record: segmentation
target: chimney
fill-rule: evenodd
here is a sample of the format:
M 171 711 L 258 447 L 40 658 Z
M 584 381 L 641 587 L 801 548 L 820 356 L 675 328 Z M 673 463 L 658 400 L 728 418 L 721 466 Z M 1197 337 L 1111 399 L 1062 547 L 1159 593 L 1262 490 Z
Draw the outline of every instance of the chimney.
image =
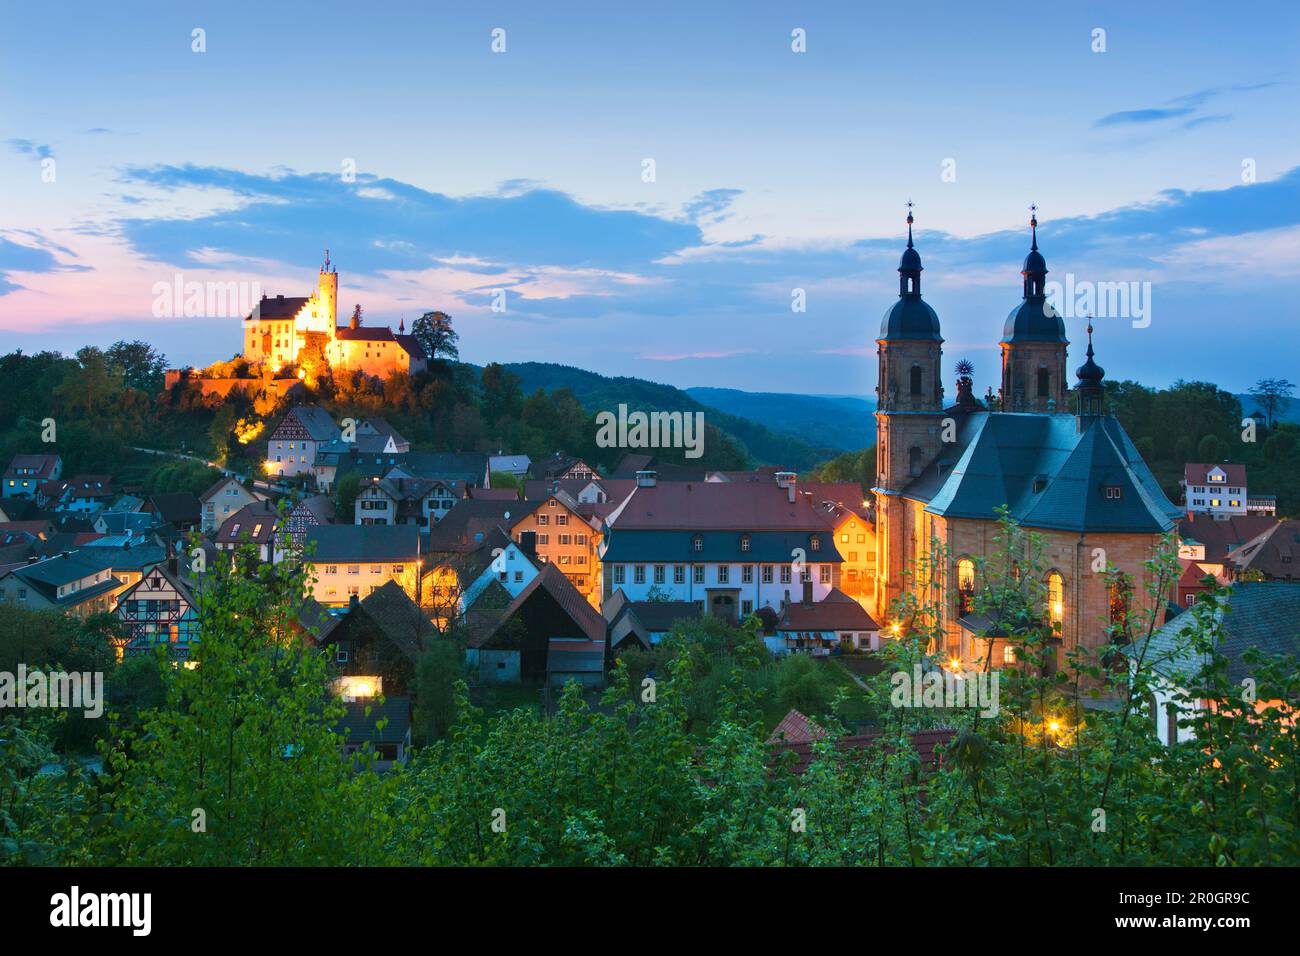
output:
M 636 482 L 638 487 L 655 487 L 657 483 L 657 471 L 650 469 L 636 471 Z
M 811 580 L 802 582 L 803 592 L 803 603 L 805 606 L 809 606 L 813 604 L 813 584 Z
M 521 531 L 520 536 L 519 545 L 521 550 L 526 554 L 532 556 L 536 556 L 536 547 L 537 531 Z

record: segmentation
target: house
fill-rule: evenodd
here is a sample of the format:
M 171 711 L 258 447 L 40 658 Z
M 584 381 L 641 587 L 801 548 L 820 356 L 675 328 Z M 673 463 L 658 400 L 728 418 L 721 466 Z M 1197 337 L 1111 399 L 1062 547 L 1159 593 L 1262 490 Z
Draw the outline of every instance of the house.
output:
M 409 452 L 397 467 L 408 477 L 446 479 L 458 481 L 470 486 L 486 488 L 491 486 L 487 455 L 482 453 Z
M 621 589 L 602 603 L 601 611 L 607 622 L 610 651 L 615 652 L 632 647 L 647 650 L 663 641 L 678 621 L 695 619 L 702 615 L 698 603 L 691 601 L 629 601 Z
M 618 505 L 636 488 L 636 479 L 587 478 L 547 479 L 533 479 L 525 482 L 524 497 L 528 500 L 542 500 L 557 492 L 563 492 L 582 505 L 608 504 Z
M 1215 650 L 1227 660 L 1226 681 L 1230 688 L 1240 689 L 1243 681 L 1252 676 L 1252 667 L 1244 658 L 1249 648 L 1269 657 L 1283 655 L 1300 656 L 1300 584 L 1281 582 L 1237 582 L 1227 596 L 1226 607 L 1215 612 L 1220 631 Z M 1130 645 L 1125 649 L 1134 667 L 1139 660 L 1155 672 L 1154 688 L 1146 709 L 1157 737 L 1164 745 L 1194 739 L 1194 727 L 1178 724 L 1206 707 L 1208 701 L 1192 698 L 1198 674 L 1210 660 L 1192 645 L 1191 635 L 1197 623 L 1192 613 L 1183 613 L 1165 623 L 1146 640 Z M 1261 699 L 1255 703 L 1256 712 L 1295 703 Z
M 344 741 L 342 747 L 344 754 L 351 755 L 368 747 L 373 750 L 375 757 L 372 767 L 378 772 L 384 772 L 406 762 L 411 745 L 411 699 L 406 695 L 380 696 L 381 690 L 378 686 L 373 691 L 367 686 L 361 694 L 351 687 L 343 698 L 345 714 L 333 729 Z
M 1277 506 L 1277 500 L 1276 495 L 1258 493 L 1247 495 L 1247 511 L 1248 515 L 1276 516 Z
M 76 476 L 64 483 L 60 492 L 55 496 L 47 496 L 48 500 L 47 506 L 51 505 L 55 511 L 79 514 L 93 514 L 103 511 L 116 496 L 112 486 L 112 476 L 100 474 L 84 474 Z
M 799 495 L 807 497 L 815 507 L 828 515 L 837 550 L 842 558 L 840 588 L 843 592 L 866 606 L 874 601 L 876 570 L 876 547 L 875 514 L 870 502 L 863 499 L 861 488 L 856 482 L 832 483 L 799 483 L 794 473 L 780 472 L 772 478 L 779 484 L 786 481 L 795 485 Z
M 269 437 L 267 447 L 266 471 L 269 476 L 292 477 L 302 474 L 313 474 L 318 446 L 332 442 L 340 436 L 340 429 L 326 410 L 317 406 L 299 406 L 289 410 Z
M 214 539 L 218 551 L 234 553 L 239 547 L 250 544 L 256 547 L 258 559 L 264 563 L 279 563 L 284 557 L 286 541 L 284 535 L 278 533 L 280 528 L 280 516 L 274 505 L 268 501 L 257 501 L 244 507 L 223 522 Z
M 354 505 L 355 523 L 359 525 L 378 524 L 408 524 L 425 527 L 438 523 L 466 494 L 467 486 L 458 480 L 397 477 L 387 477 L 366 483 L 358 492 Z M 401 474 L 395 470 L 392 475 Z
M 943 751 L 956 737 L 957 731 L 945 728 L 915 731 L 910 734 L 911 749 L 916 755 L 914 772 L 920 779 L 939 771 L 943 763 Z M 893 752 L 892 734 L 880 731 L 841 737 L 834 741 L 833 747 L 849 760 L 859 753 L 865 759 L 883 760 Z M 816 758 L 816 737 L 805 740 L 789 740 L 769 741 L 772 763 L 783 766 L 789 761 L 788 772 L 798 776 L 804 774 Z
M 335 515 L 333 498 L 326 495 L 313 495 L 304 498 L 295 504 L 286 517 L 286 528 L 291 539 L 296 543 L 301 543 L 308 529 L 315 526 L 333 524 Z
M 1265 580 L 1290 581 L 1297 577 L 1300 561 L 1300 520 L 1288 519 L 1277 522 L 1254 538 L 1244 543 L 1227 555 L 1225 563 L 1232 580 L 1250 580 L 1254 578 Z
M 1197 561 L 1179 561 L 1183 568 L 1176 585 L 1175 596 L 1178 607 L 1187 608 L 1193 606 L 1200 595 L 1212 587 L 1205 582 L 1207 577 L 1214 579 L 1214 587 L 1230 584 L 1230 578 L 1224 565 Z
M 811 581 L 804 584 L 803 600 L 788 604 L 783 610 L 774 637 L 765 639 L 770 649 L 777 653 L 807 653 L 817 656 L 825 656 L 838 649 L 873 650 L 879 649 L 880 627 L 859 602 L 834 587 L 820 602 L 812 601 Z
M 1207 514 L 1216 519 L 1248 514 L 1247 472 L 1245 465 L 1228 463 L 1219 464 L 1189 463 L 1185 465 L 1184 476 L 1180 483 L 1184 493 L 1184 505 L 1188 514 Z
M 252 492 L 232 476 L 225 476 L 208 488 L 199 498 L 202 507 L 201 520 L 201 530 L 208 534 L 215 532 L 228 518 L 246 506 L 260 500 L 265 500 L 265 496 Z
M 349 525 L 336 524 L 308 527 L 303 540 L 304 556 L 312 578 L 311 595 L 320 604 L 331 607 L 348 606 L 352 597 L 363 598 L 377 591 L 389 581 L 395 581 L 413 601 L 419 603 L 421 578 L 421 543 L 419 529 L 410 525 Z
M 497 527 L 489 533 L 478 548 L 466 555 L 466 559 L 458 566 L 459 578 L 467 583 L 459 590 L 459 608 L 462 613 L 472 606 L 492 581 L 498 582 L 512 600 L 536 577 L 543 563 L 538 559 L 531 539 L 526 536 L 523 543 L 512 540 L 504 529 Z
M 512 501 L 519 500 L 521 496 L 519 490 L 513 487 L 489 488 L 475 487 L 469 486 L 466 491 L 466 496 L 480 500 Z
M 0 523 L 4 523 L 34 519 L 42 516 L 41 510 L 34 500 L 34 496 L 17 496 L 9 498 L 0 498 Z
M 623 589 L 631 601 L 666 600 L 697 602 L 701 611 L 734 623 L 764 608 L 779 609 L 809 581 L 816 601 L 823 599 L 838 582 L 842 559 L 836 547 L 828 515 L 797 494 L 793 484 L 761 483 L 657 482 L 654 473 L 643 473 L 634 491 L 604 521 L 601 557 L 604 595 L 609 598 L 615 589 Z
M 1190 514 L 1180 520 L 1178 525 L 1179 559 L 1199 561 L 1215 564 L 1223 564 L 1231 553 L 1249 541 L 1275 526 L 1278 522 L 1276 518 L 1265 515 L 1230 516 L 1218 519 L 1205 514 Z
M 0 479 L 0 497 L 34 496 L 37 487 L 44 482 L 60 479 L 62 473 L 62 461 L 59 455 L 33 455 L 19 454 L 13 458 Z
M 185 532 L 196 530 L 200 526 L 202 517 L 202 505 L 196 496 L 188 492 L 150 494 L 145 500 L 141 510 L 145 513 L 157 515 L 159 524 L 168 524 L 180 531 Z
M 490 551 L 482 551 L 495 537 L 500 548 L 500 535 L 509 540 L 509 530 L 518 519 L 537 506 L 535 502 L 464 499 L 436 525 L 425 534 L 422 551 L 427 555 L 422 592 L 424 605 L 442 623 L 464 610 L 463 595 L 490 562 Z M 532 564 L 540 566 L 533 542 L 521 542 L 521 550 L 535 549 Z
M 526 455 L 507 455 L 500 452 L 496 455 L 489 456 L 489 473 L 504 473 L 519 479 L 525 479 L 529 473 L 531 465 L 531 459 Z
M 115 512 L 105 511 L 96 516 L 93 523 L 95 532 L 102 535 L 136 534 L 148 531 L 158 525 L 157 514 L 138 512 Z
M 159 564 L 119 595 L 116 613 L 128 638 L 124 647 L 118 649 L 118 656 L 152 652 L 156 647 L 165 647 L 172 660 L 187 660 L 199 637 L 197 604 L 189 588 L 175 571 Z
M 538 574 L 493 621 L 470 637 L 466 661 L 477 670 L 480 682 L 486 684 L 513 683 L 541 684 L 549 682 L 550 666 L 572 668 L 556 672 L 563 675 L 590 674 L 590 659 L 551 658 L 552 643 L 556 638 L 588 643 L 584 646 L 572 645 L 572 653 L 591 654 L 595 645 L 605 646 L 605 621 L 554 565 L 546 563 Z M 557 652 L 566 653 L 562 646 Z
M 600 478 L 600 474 L 591 466 L 581 459 L 561 452 L 556 452 L 553 456 L 540 462 L 532 462 L 530 471 L 535 479 L 556 479 L 579 478 L 583 479 Z
M 67 552 L 43 560 L 32 558 L 28 564 L 12 568 L 0 577 L 0 600 L 12 605 L 33 610 L 54 609 L 83 618 L 93 614 L 112 611 L 117 597 L 127 586 L 113 574 L 112 566 L 115 555 L 109 551 L 82 550 L 77 552 Z
M 316 636 L 316 643 L 330 650 L 330 657 L 338 674 L 353 677 L 373 677 L 382 680 L 387 692 L 405 694 L 413 690 L 416 663 L 428 642 L 438 639 L 438 631 L 398 583 L 390 579 L 362 599 L 352 596 L 344 612 L 330 618 Z
M 406 454 L 411 450 L 410 442 L 406 439 L 390 424 L 384 419 L 375 417 L 362 420 L 357 426 L 355 437 L 385 452 Z
M 509 526 L 512 537 L 518 542 L 527 533 L 535 534 L 536 553 L 541 562 L 555 565 L 594 607 L 600 604 L 599 523 L 582 514 L 579 504 L 562 491 L 547 496 L 544 500 L 529 502 L 534 506 L 525 513 L 521 512 Z
M 54 525 L 47 519 L 32 519 L 34 520 L 0 522 L 0 546 L 7 546 L 15 542 L 11 540 L 17 536 L 26 536 L 30 538 L 43 540 L 48 538 L 54 534 Z
M 547 658 L 547 686 L 558 690 L 571 682 L 575 682 L 586 688 L 603 687 L 605 666 L 605 639 L 553 637 L 549 640 Z

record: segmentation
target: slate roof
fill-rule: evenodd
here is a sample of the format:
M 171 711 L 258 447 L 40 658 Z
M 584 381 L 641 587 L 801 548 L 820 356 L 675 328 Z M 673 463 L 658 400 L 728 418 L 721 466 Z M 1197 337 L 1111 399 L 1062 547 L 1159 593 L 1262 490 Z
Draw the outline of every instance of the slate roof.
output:
M 234 545 L 246 539 L 257 544 L 264 544 L 270 541 L 278 526 L 279 516 L 275 506 L 268 501 L 256 501 L 245 506 L 222 523 L 215 537 L 217 543 Z
M 417 477 L 447 479 L 456 479 L 474 485 L 481 485 L 487 477 L 487 455 L 480 453 L 415 452 L 408 452 L 402 464 L 405 470 Z
M 1218 468 L 1225 472 L 1226 480 L 1222 482 L 1215 482 L 1214 486 L 1225 486 L 1232 485 L 1244 487 L 1247 483 L 1247 473 L 1245 464 L 1233 463 L 1187 463 L 1184 470 L 1184 479 L 1187 485 L 1209 485 L 1208 474 L 1211 470 Z
M 1221 612 L 1222 634 L 1219 651 L 1228 658 L 1228 682 L 1237 684 L 1251 673 L 1241 657 L 1251 646 L 1269 656 L 1289 654 L 1300 657 L 1300 583 L 1278 582 L 1238 582 L 1229 591 L 1226 610 Z M 1124 650 L 1135 659 L 1145 649 L 1145 661 L 1159 673 L 1175 681 L 1195 675 L 1204 663 L 1204 657 L 1186 647 L 1186 631 L 1196 624 L 1192 613 L 1183 613 L 1157 629 L 1146 643 L 1131 644 Z
M 341 702 L 347 711 L 333 730 L 346 738 L 348 744 L 357 745 L 369 742 L 373 744 L 397 744 L 402 742 L 410 728 L 410 698 L 406 696 L 386 696 L 383 700 L 367 699 Z M 377 726 L 382 719 L 387 723 L 381 730 Z
M 628 613 L 633 614 L 648 632 L 656 633 L 670 631 L 677 620 L 698 618 L 702 613 L 699 606 L 694 602 L 686 601 L 663 601 L 657 602 L 640 601 L 627 603 Z
M 561 638 L 551 638 L 548 643 L 547 669 L 550 674 L 579 673 L 602 673 L 604 669 L 605 647 L 604 640 Z
M 427 546 L 425 550 L 432 552 L 452 552 L 476 549 L 488 534 L 498 527 L 509 529 L 538 508 L 540 501 L 462 499 L 435 525 L 426 534 Z
M 1290 579 L 1300 573 L 1300 520 L 1288 519 L 1279 522 L 1233 551 L 1226 559 L 1237 575 L 1249 570 L 1258 571 L 1271 578 Z
M 411 525 L 338 525 L 318 525 L 308 528 L 304 536 L 304 549 L 315 546 L 309 560 L 314 563 L 408 563 L 419 558 L 420 538 L 418 527 Z
M 1178 524 L 1178 536 L 1185 542 L 1196 542 L 1205 546 L 1205 556 L 1203 560 L 1209 563 L 1223 563 L 1231 552 L 1278 524 L 1277 517 L 1262 515 L 1234 515 L 1218 521 L 1208 514 L 1185 515 Z
M 1012 515 L 1025 526 L 1078 532 L 1161 533 L 1171 530 L 1183 512 L 1168 499 L 1117 420 L 1108 416 L 1087 419 L 1081 433 L 1075 415 L 1060 413 L 1002 413 L 974 412 L 961 418 L 955 442 L 949 444 L 902 493 L 904 497 L 927 502 L 926 512 L 953 518 L 990 519 L 999 505 L 1009 505 Z M 1119 487 L 1120 498 L 1106 498 L 1106 487 Z
M 339 427 L 324 408 L 309 405 L 291 408 L 267 440 L 285 440 L 296 437 L 295 420 L 311 441 L 328 442 L 337 437 L 340 431 Z
M 245 494 L 253 496 L 253 493 L 236 478 L 233 476 L 224 476 L 218 480 L 199 496 L 199 501 L 205 503 L 209 500 L 230 482 L 238 484 Z
M 179 526 L 185 524 L 198 524 L 201 519 L 201 506 L 199 500 L 190 492 L 177 492 L 150 495 L 149 500 L 163 522 Z
M 273 297 L 263 295 L 250 318 L 256 315 L 259 320 L 282 320 L 294 318 L 308 302 L 308 297 L 287 297 L 280 295 Z
M 53 474 L 55 466 L 60 460 L 58 455 L 19 454 L 12 459 L 3 475 L 6 478 L 22 478 L 39 481 L 47 479 Z M 33 473 L 25 475 L 18 474 L 19 468 L 27 468 L 34 469 Z
M 423 651 L 425 641 L 435 638 L 439 633 L 432 623 L 425 617 L 419 606 L 412 601 L 400 585 L 391 579 L 359 602 L 359 607 L 375 624 L 404 656 L 414 662 Z
M 146 531 L 156 525 L 158 516 L 151 513 L 129 512 L 102 512 L 96 518 L 96 524 L 102 523 L 104 527 L 104 534 L 119 534 L 131 532 Z
M 752 532 L 724 531 L 656 530 L 624 529 L 621 525 L 612 525 L 607 533 L 601 559 L 603 563 L 692 562 L 769 563 L 789 563 L 796 548 L 804 550 L 808 562 L 838 564 L 843 560 L 835 545 L 833 532 L 826 530 L 805 533 L 797 531 L 758 531 Z M 749 537 L 750 550 L 742 550 L 741 537 Z M 697 535 L 702 539 L 702 550 L 694 550 L 694 540 Z M 814 538 L 820 542 L 815 550 L 812 545 Z

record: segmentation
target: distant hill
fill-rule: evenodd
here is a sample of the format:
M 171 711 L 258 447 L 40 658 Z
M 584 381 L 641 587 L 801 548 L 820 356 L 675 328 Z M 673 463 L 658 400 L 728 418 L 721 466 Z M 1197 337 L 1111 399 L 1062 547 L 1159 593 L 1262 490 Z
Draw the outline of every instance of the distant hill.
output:
M 706 406 L 765 425 L 770 429 L 795 435 L 812 444 L 847 451 L 856 451 L 874 444 L 874 400 L 848 396 L 827 396 L 745 391 L 710 387 L 685 388 L 686 393 Z
M 1287 408 L 1276 415 L 1277 422 L 1300 423 L 1300 398 L 1292 398 Z M 1243 415 L 1248 415 L 1260 409 L 1259 402 L 1248 393 L 1240 393 L 1235 396 L 1241 401 Z
M 631 410 L 704 412 L 706 422 L 718 428 L 739 442 L 759 464 L 780 465 L 801 471 L 809 469 L 834 457 L 843 450 L 842 446 L 807 440 L 799 435 L 769 427 L 761 421 L 738 415 L 699 401 L 686 391 L 671 386 L 631 377 L 608 377 L 577 368 L 554 363 L 511 363 L 504 366 L 519 377 L 525 395 L 540 388 L 547 392 L 566 387 L 590 413 L 605 410 L 614 411 L 621 402 Z

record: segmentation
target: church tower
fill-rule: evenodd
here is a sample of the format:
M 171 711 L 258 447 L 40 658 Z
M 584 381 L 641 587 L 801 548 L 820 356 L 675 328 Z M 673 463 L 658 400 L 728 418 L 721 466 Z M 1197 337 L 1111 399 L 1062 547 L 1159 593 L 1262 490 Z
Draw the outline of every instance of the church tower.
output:
M 1036 241 L 1036 207 L 1031 207 L 1031 249 L 1022 266 L 1023 300 L 1008 314 L 1001 343 L 1002 357 L 1001 409 L 1010 412 L 1068 412 L 1068 390 L 1066 364 L 1068 343 L 1062 317 L 1046 300 L 1045 289 L 1047 267 Z
M 900 492 L 921 474 L 925 467 L 937 457 L 942 443 L 943 395 L 941 380 L 942 340 L 938 315 L 921 297 L 921 259 L 913 244 L 911 206 L 909 202 L 907 245 L 898 268 L 900 280 L 899 300 L 883 316 L 878 339 L 878 372 L 876 426 L 876 496 L 878 567 L 876 598 L 877 615 L 887 615 L 890 602 L 901 594 L 911 518 Z

